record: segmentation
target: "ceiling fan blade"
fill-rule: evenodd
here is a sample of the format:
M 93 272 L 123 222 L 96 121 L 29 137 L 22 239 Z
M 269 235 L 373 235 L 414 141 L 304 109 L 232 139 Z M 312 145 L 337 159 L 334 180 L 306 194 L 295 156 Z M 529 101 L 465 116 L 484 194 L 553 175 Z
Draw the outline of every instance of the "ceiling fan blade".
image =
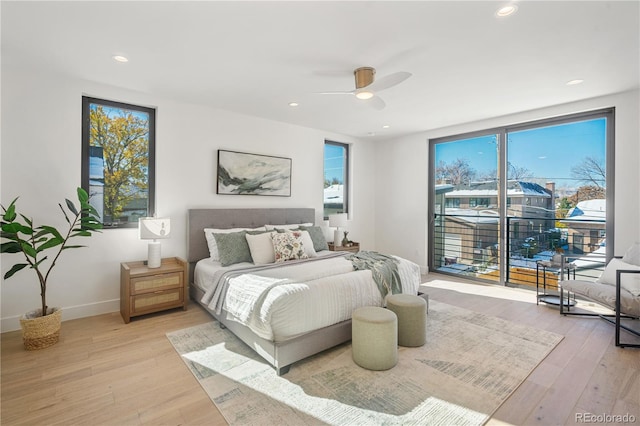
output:
M 327 95 L 352 95 L 356 92 L 354 91 L 328 91 L 326 92 L 314 92 L 314 94 Z
M 381 110 L 385 108 L 386 106 L 386 102 L 385 104 L 384 100 L 377 96 L 376 96 L 364 101 L 370 106 L 377 110 Z
M 394 86 L 401 83 L 413 75 L 408 72 L 397 72 L 381 78 L 375 81 L 371 84 L 367 86 L 366 85 L 367 89 L 374 92 L 383 90 Z

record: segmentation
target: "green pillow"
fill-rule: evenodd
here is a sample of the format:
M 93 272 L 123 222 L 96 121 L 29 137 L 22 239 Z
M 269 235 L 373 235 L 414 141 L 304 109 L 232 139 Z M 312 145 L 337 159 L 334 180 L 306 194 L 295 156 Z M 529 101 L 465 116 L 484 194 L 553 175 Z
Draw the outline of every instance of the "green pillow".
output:
M 311 227 L 304 226 L 300 226 L 300 229 L 308 231 L 313 242 L 314 249 L 315 251 L 328 250 L 328 245 L 326 239 L 322 230 L 319 226 L 309 226 Z
M 222 266 L 227 266 L 238 263 L 245 262 L 252 262 L 250 251 L 246 238 L 247 231 L 239 231 L 241 232 L 225 233 L 213 233 L 219 252 L 220 262 Z

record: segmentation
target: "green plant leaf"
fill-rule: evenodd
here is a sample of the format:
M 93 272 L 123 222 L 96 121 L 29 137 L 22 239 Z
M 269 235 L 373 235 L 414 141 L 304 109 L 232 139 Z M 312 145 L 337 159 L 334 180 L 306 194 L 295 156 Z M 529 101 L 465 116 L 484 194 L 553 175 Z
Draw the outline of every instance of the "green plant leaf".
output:
M 34 258 L 37 256 L 37 251 L 27 242 L 23 241 L 21 245 L 22 251 L 28 256 Z
M 84 245 L 68 245 L 63 248 L 63 250 L 69 249 L 80 248 L 88 247 Z
M 68 224 L 71 224 L 71 222 L 68 216 L 66 211 L 65 211 L 63 207 L 60 203 L 58 204 L 60 208 L 63 213 L 66 220 Z
M 2 224 L 2 231 L 15 234 L 20 233 L 18 232 L 29 235 L 33 234 L 33 229 L 16 222 L 11 222 L 13 223 L 6 223 Z
M 20 244 L 14 241 L 10 242 L 6 242 L 1 244 L 0 247 L 0 253 L 18 253 L 22 251 L 21 248 Z
M 65 240 L 64 239 L 60 233 L 56 228 L 50 226 L 44 225 L 43 225 L 39 228 L 47 232 L 52 234 L 57 238 L 63 240 Z
M 51 248 L 59 245 L 63 243 L 65 241 L 61 238 L 54 237 L 49 240 L 37 248 L 37 252 L 40 252 L 49 248 Z
M 28 226 L 32 228 L 33 228 L 33 224 L 31 219 L 22 214 L 20 214 L 20 215 Z
M 4 211 L 3 219 L 8 221 L 12 221 L 15 220 L 16 215 L 15 210 L 15 204 L 18 198 L 16 197 L 10 204 L 8 208 L 5 209 L 3 205 L 2 207 Z
M 66 204 L 68 208 L 73 214 L 77 216 L 79 214 L 73 202 L 68 199 L 65 199 Z
M 92 235 L 91 232 L 82 230 L 78 230 L 72 234 L 71 237 L 82 236 L 87 236 L 87 237 Z
M 14 275 L 17 272 L 25 268 L 28 264 L 19 263 L 12 266 L 12 268 L 4 275 L 4 279 L 7 279 Z
M 88 201 L 89 197 L 87 193 L 83 188 L 79 187 L 77 189 L 77 194 L 79 201 L 84 202 Z

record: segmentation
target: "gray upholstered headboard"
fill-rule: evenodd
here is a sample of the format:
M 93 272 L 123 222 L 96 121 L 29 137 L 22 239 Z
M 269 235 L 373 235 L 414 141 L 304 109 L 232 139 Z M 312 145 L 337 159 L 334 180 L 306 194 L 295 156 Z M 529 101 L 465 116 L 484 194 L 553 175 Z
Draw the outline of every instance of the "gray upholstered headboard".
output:
M 203 228 L 216 228 L 220 229 L 242 227 L 252 228 L 270 224 L 276 225 L 306 223 L 315 223 L 315 208 L 273 208 L 239 209 L 192 209 L 188 210 L 187 234 L 188 262 L 192 264 L 204 258 L 209 257 L 209 252 Z

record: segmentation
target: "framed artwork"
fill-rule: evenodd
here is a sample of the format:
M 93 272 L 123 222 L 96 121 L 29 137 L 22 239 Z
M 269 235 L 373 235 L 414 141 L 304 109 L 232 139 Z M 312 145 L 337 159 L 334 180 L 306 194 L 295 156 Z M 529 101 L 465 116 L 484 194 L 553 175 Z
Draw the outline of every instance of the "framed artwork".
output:
M 217 193 L 229 195 L 253 195 L 276 196 L 291 196 L 291 180 L 292 160 L 288 158 L 262 155 L 223 150 L 218 150 L 217 179 Z

